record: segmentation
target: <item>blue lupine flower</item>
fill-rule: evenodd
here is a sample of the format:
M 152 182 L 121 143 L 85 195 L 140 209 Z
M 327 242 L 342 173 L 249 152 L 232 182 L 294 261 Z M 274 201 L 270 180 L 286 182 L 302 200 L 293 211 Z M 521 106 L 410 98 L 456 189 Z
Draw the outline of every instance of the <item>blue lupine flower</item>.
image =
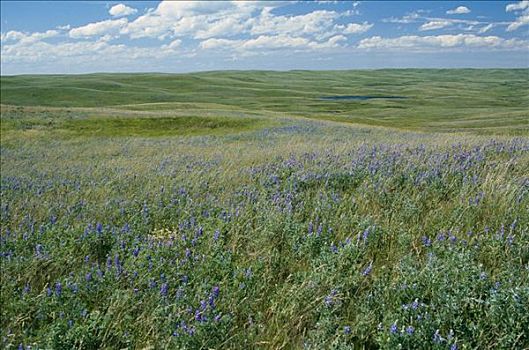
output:
M 372 270 L 372 260 L 367 267 L 363 270 L 362 275 L 365 276 L 369 275 Z
M 49 298 L 52 294 L 53 293 L 51 288 L 48 286 L 46 289 L 46 293 Z
M 395 334 L 399 331 L 398 330 L 396 322 L 394 323 L 390 326 L 390 332 L 391 334 Z
M 103 230 L 103 226 L 102 224 L 98 222 L 96 225 L 96 230 L 98 234 L 101 234 Z
M 415 329 L 414 328 L 414 327 L 410 325 L 410 327 L 409 325 L 406 329 L 406 333 L 409 335 L 412 335 L 413 334 Z
M 370 233 L 370 228 L 368 228 L 363 231 L 362 239 L 363 238 L 364 243 L 366 243 Z
M 215 242 L 216 241 L 218 240 L 220 235 L 220 231 L 217 229 L 218 230 L 215 230 L 213 238 Z
M 60 282 L 56 282 L 55 287 L 55 292 L 57 296 L 61 296 L 62 292 L 62 284 Z
M 199 322 L 204 322 L 205 320 L 205 319 L 202 313 L 198 308 L 195 312 L 195 320 Z
M 423 236 L 422 239 L 423 245 L 426 247 L 430 247 L 432 243 L 431 239 L 429 237 L 425 236 Z
M 36 254 L 37 257 L 41 257 L 43 254 L 43 246 L 41 244 L 37 244 L 35 248 Z
M 337 291 L 336 289 L 332 289 L 329 295 L 326 296 L 324 300 L 325 304 L 329 307 L 333 305 L 335 301 L 334 299 L 337 293 Z
M 344 329 L 343 330 L 344 334 L 349 334 L 351 333 L 351 329 L 350 326 L 344 326 Z
M 412 303 L 411 308 L 412 306 L 412 309 L 416 310 L 419 306 L 418 299 L 415 299 Z
M 212 290 L 212 292 L 215 298 L 217 298 L 218 297 L 220 292 L 220 288 L 218 286 L 214 286 Z
M 86 282 L 90 282 L 92 279 L 92 274 L 93 273 L 90 272 L 86 273 L 85 278 Z
M 168 293 L 168 285 L 167 283 L 163 283 L 161 286 L 160 292 L 161 296 L 166 297 Z
M 458 350 L 458 348 L 457 343 L 456 345 L 455 343 L 451 345 L 450 350 Z

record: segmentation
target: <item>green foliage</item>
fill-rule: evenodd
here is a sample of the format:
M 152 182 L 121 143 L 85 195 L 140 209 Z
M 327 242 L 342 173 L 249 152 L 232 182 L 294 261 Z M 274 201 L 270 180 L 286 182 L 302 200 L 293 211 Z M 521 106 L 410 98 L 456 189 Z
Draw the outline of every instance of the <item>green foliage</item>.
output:
M 258 113 L 275 117 L 283 114 L 349 123 L 441 132 L 461 131 L 485 134 L 496 134 L 500 133 L 518 135 L 528 133 L 529 86 L 527 69 L 443 69 L 437 70 L 407 69 L 401 70 L 346 71 L 296 71 L 284 72 L 262 71 L 230 71 L 184 74 L 93 74 L 73 76 L 58 75 L 1 77 L 1 103 L 5 105 L 63 107 L 88 107 L 94 110 L 111 107 L 117 109 L 145 112 L 168 112 L 186 115 L 233 116 Z M 322 96 L 349 95 L 402 96 L 406 99 L 380 99 L 364 101 L 321 100 Z
M 210 83 L 224 84 L 207 107 L 195 101 L 177 104 L 116 106 L 102 108 L 2 107 L 0 212 L 1 228 L 0 340 L 4 349 L 30 345 L 33 349 L 106 349 L 141 348 L 202 349 L 302 348 L 311 349 L 451 349 L 521 349 L 529 347 L 529 139 L 524 137 L 414 132 L 287 116 L 267 110 L 244 111 L 251 105 L 265 107 L 264 100 L 278 97 L 274 89 L 258 94 L 250 87 L 271 85 L 303 96 L 316 76 L 335 93 L 352 94 L 342 83 L 356 74 L 362 78 L 363 94 L 392 85 L 405 93 L 425 84 L 447 92 L 454 82 L 471 90 L 488 80 L 505 83 L 505 95 L 511 94 L 512 107 L 494 101 L 495 108 L 522 108 L 510 88 L 521 85 L 514 71 L 405 71 L 367 72 L 290 72 L 280 85 L 280 72 L 206 73 L 191 75 L 119 75 L 96 75 L 77 77 L 2 77 L 2 97 L 14 103 L 15 86 L 42 84 L 25 103 L 40 104 L 42 89 L 64 84 L 63 101 L 76 89 L 110 90 L 109 96 L 98 95 L 100 103 L 107 103 L 130 88 L 129 104 L 143 88 L 150 87 L 152 94 L 186 93 L 190 100 L 202 98 L 192 89 L 208 94 Z M 378 107 L 410 100 L 347 105 L 364 115 L 386 112 Z M 70 95 L 80 106 L 88 102 L 84 94 Z M 276 101 L 276 111 L 286 109 L 287 98 Z M 401 119 L 402 128 L 415 128 L 409 119 Z M 451 107 L 438 105 L 437 112 L 449 114 Z M 57 96 L 49 95 L 49 104 L 58 105 Z M 300 107 L 300 112 L 312 110 L 310 103 Z M 477 104 L 468 91 L 468 105 Z M 243 107 L 230 104 L 238 98 Z M 516 117 L 504 123 L 514 126 Z

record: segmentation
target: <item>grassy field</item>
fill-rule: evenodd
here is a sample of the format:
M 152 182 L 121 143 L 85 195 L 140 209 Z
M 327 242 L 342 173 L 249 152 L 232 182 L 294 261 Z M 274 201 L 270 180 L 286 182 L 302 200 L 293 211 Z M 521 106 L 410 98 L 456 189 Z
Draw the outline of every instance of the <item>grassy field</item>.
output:
M 398 70 L 323 72 L 217 72 L 176 75 L 160 74 L 100 74 L 77 76 L 21 76 L 1 78 L 1 278 L 0 291 L 2 348 L 63 349 L 397 349 L 529 349 L 529 70 L 507 70 Z M 319 98 L 336 95 L 395 95 L 407 98 L 359 101 L 326 101 Z
M 129 111 L 194 113 L 221 116 L 252 114 L 297 116 L 353 123 L 428 131 L 466 131 L 484 133 L 529 134 L 529 69 L 477 70 L 409 70 L 344 71 L 302 71 L 280 72 L 255 71 L 245 72 L 212 72 L 176 75 L 172 74 L 98 74 L 75 76 L 18 76 L 1 78 L 2 104 L 24 106 L 112 108 Z M 321 101 L 321 97 L 334 95 L 368 95 L 383 96 L 394 95 L 407 97 L 399 100 L 385 99 L 362 101 Z

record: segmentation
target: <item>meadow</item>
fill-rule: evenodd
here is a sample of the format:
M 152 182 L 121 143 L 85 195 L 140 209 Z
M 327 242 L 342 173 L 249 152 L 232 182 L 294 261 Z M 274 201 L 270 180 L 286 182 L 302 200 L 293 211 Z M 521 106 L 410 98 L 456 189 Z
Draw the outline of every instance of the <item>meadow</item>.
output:
M 529 69 L 497 70 L 380 70 L 372 71 L 210 72 L 186 74 L 99 74 L 72 76 L 1 76 L 1 282 L 0 286 L 1 346 L 8 349 L 417 349 L 529 349 Z M 321 99 L 338 95 L 402 96 L 406 98 L 357 101 Z

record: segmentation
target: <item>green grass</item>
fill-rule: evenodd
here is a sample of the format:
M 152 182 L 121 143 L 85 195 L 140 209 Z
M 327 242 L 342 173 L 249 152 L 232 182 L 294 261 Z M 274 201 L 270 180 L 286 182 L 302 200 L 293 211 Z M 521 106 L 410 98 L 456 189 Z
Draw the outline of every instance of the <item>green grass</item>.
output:
M 225 134 L 246 131 L 274 124 L 261 119 L 254 118 L 177 116 L 169 117 L 163 116 L 159 117 L 125 116 L 93 116 L 73 117 L 67 113 L 60 118 L 60 112 L 51 114 L 43 112 L 29 118 L 21 116 L 19 112 L 4 110 L 4 117 L 2 121 L 2 130 L 7 136 L 12 132 L 30 132 L 35 131 L 49 136 L 74 137 L 86 136 L 91 137 L 117 137 L 130 136 L 153 137 L 177 135 Z
M 96 74 L 72 76 L 27 76 L 1 77 L 1 103 L 7 105 L 63 107 L 117 108 L 129 110 L 185 112 L 189 108 L 222 116 L 227 112 L 296 116 L 415 130 L 450 132 L 461 130 L 477 133 L 527 134 L 529 129 L 529 69 L 499 69 L 477 70 L 472 69 L 436 70 L 406 69 L 402 70 L 346 71 L 293 71 L 289 72 L 255 71 L 235 71 L 180 74 Z M 321 101 L 319 97 L 332 95 L 396 95 L 408 98 L 400 100 L 336 101 Z
M 178 75 L 148 74 L 104 74 L 77 76 L 34 76 L 2 77 L 0 160 L 0 348 L 31 347 L 35 349 L 451 349 L 524 349 L 529 347 L 529 146 L 525 70 L 383 70 L 331 72 L 215 72 Z M 370 94 L 408 96 L 406 100 L 320 101 L 318 96 Z

